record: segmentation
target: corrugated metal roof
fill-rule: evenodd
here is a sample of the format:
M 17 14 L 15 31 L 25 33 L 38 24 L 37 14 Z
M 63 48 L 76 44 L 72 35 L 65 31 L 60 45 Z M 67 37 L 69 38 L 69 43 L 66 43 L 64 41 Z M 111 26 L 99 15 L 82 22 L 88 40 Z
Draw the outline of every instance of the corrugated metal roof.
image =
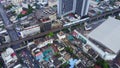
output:
M 106 21 L 99 26 L 88 35 L 89 37 L 97 41 L 98 41 L 110 49 L 114 52 L 117 53 L 120 49 L 120 45 L 119 47 L 120 41 L 120 20 L 119 20 L 109 17 Z

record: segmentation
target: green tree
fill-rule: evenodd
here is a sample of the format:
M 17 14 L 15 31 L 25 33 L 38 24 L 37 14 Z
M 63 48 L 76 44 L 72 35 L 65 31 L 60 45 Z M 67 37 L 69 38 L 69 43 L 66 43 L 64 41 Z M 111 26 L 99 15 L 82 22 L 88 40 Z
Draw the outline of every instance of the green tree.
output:
M 103 60 L 98 60 L 96 63 L 96 64 L 101 66 L 103 68 L 109 68 L 109 64 L 105 61 Z
M 17 17 L 18 18 L 22 18 L 20 17 L 26 16 L 20 13 Z
M 59 67 L 62 68 L 69 68 L 69 64 L 67 62 L 63 64 Z
M 57 52 L 53 55 L 56 57 L 60 57 L 60 53 Z
M 65 47 L 65 49 L 68 53 L 73 54 L 73 52 L 72 48 L 68 47 Z
M 69 33 L 69 30 L 66 28 L 61 31 L 68 33 Z
M 23 14 L 20 13 L 17 17 L 18 18 L 20 18 L 30 14 L 33 12 L 33 8 L 29 5 L 28 6 L 27 13 L 23 15 Z
M 29 4 L 28 6 L 27 15 L 31 13 L 32 13 L 33 9 Z
M 53 45 L 49 43 L 46 45 L 50 46 Z
M 48 35 L 48 37 L 53 37 L 54 35 L 53 31 L 52 33 L 51 31 Z
M 2 63 L 0 63 L 0 68 L 2 68 Z

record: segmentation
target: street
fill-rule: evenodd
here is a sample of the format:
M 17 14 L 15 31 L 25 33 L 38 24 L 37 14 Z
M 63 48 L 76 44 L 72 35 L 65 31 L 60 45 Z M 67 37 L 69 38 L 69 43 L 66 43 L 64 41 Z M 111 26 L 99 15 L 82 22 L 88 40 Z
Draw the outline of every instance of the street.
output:
M 89 24 L 92 28 L 93 29 L 94 29 L 104 22 L 106 19 L 100 19 L 102 20 L 95 21 Z
M 62 27 L 57 29 L 52 29 L 52 30 L 44 32 L 37 35 L 29 36 L 32 36 L 18 40 L 19 39 L 16 33 L 15 30 L 9 31 L 9 33 L 11 37 L 11 40 L 13 38 L 13 42 L 10 42 L 11 43 L 3 44 L 4 46 L 1 46 L 0 48 L 4 48 L 4 47 L 12 46 L 12 45 L 15 45 L 19 43 L 22 43 L 23 41 L 26 41 L 31 39 L 37 38 L 37 37 L 40 37 L 45 35 L 48 34 L 49 32 L 55 32 L 64 29 L 64 28 L 67 28 L 73 26 L 73 25 L 81 24 L 79 22 L 71 25 L 69 26 Z M 96 15 L 96 16 L 90 18 L 87 21 L 91 21 L 95 19 L 103 17 L 102 18 L 106 16 L 109 16 L 110 14 L 118 13 L 120 11 L 120 9 L 116 9 L 112 11 L 109 11 L 109 12 L 104 13 L 100 15 Z M 1 13 L 2 17 L 7 17 L 5 13 L 3 13 L 4 12 L 2 8 L 2 5 L 0 5 L 1 11 L 0 12 Z M 8 18 L 5 18 L 5 19 L 3 18 L 5 22 L 8 23 L 6 25 L 11 23 L 8 21 Z M 87 20 L 83 21 L 84 22 Z M 15 37 L 13 37 L 14 35 Z M 15 40 L 14 38 L 16 38 Z M 6 20 L 7 19 L 7 20 Z M 97 25 L 96 25 L 97 26 Z
M 3 20 L 4 25 L 6 28 L 11 39 L 13 41 L 19 40 L 19 38 L 16 32 L 12 26 L 9 26 L 12 24 L 8 18 L 6 13 L 4 9 L 3 8 L 2 4 L 0 2 L 0 14 Z
M 29 52 L 27 48 L 24 48 L 26 49 L 20 50 L 20 52 L 19 56 L 22 56 L 19 58 L 23 59 L 21 60 L 25 62 L 22 63 L 29 68 L 39 68 L 39 66 L 37 62 L 33 56 L 31 55 L 30 50 Z

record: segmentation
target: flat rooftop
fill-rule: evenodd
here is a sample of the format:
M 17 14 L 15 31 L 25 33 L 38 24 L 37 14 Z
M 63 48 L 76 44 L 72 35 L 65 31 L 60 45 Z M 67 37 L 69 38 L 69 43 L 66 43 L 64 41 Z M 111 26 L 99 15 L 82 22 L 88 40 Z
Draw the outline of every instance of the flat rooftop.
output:
M 119 47 L 120 43 L 120 20 L 115 19 L 111 17 L 108 18 L 108 19 L 95 29 L 87 36 L 99 42 L 104 45 L 106 45 L 104 46 L 110 49 L 114 52 L 117 53 L 120 49 L 120 45 Z

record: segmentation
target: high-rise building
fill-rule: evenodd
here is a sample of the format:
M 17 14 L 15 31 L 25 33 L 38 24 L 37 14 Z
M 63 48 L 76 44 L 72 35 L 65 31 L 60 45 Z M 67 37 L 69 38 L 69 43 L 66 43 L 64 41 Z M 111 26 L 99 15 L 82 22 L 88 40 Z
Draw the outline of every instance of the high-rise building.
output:
M 76 0 L 76 7 L 75 11 L 78 15 L 83 16 L 87 15 L 89 6 L 90 0 Z
M 57 3 L 58 9 L 57 8 L 58 16 L 61 16 L 59 17 L 66 15 L 70 13 L 76 13 L 81 16 L 83 16 L 87 15 L 88 10 L 89 6 L 89 1 L 91 0 L 58 0 L 58 5 Z
M 63 16 L 72 12 L 74 12 L 74 7 L 75 9 L 74 3 L 75 5 L 75 0 L 58 0 L 58 5 L 57 3 L 58 9 L 57 8 L 58 16 Z

